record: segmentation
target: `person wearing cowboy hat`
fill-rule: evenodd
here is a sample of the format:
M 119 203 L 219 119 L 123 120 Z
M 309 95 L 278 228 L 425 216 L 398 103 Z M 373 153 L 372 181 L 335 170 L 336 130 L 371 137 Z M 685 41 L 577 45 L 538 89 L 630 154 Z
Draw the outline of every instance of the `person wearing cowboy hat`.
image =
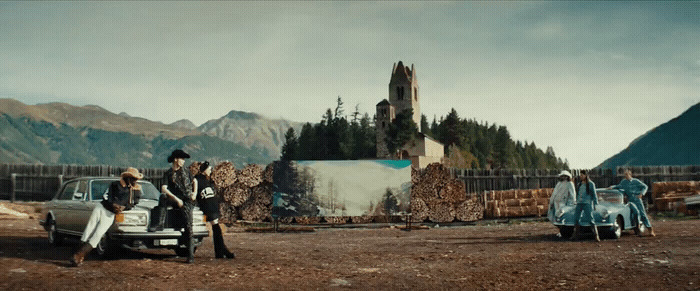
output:
M 574 205 L 576 202 L 576 193 L 574 184 L 572 181 L 572 176 L 569 171 L 563 170 L 559 175 L 559 182 L 556 184 L 549 202 L 548 219 L 553 222 L 556 218 L 556 216 L 560 215 L 563 207 L 567 205 Z
M 141 195 L 141 186 L 136 182 L 144 176 L 135 168 L 129 167 L 121 175 L 120 180 L 112 182 L 109 187 L 102 202 L 97 204 L 94 208 L 81 238 L 81 245 L 71 258 L 71 263 L 76 267 L 82 264 L 85 257 L 92 249 L 96 247 L 104 235 L 112 225 L 115 219 L 115 215 L 130 209 L 139 202 Z
M 166 217 L 166 211 L 169 204 L 180 211 L 184 218 L 182 227 L 184 227 L 183 239 L 187 247 L 188 251 L 187 263 L 193 263 L 194 259 L 193 223 L 192 214 L 196 196 L 197 182 L 193 179 L 189 170 L 184 167 L 185 160 L 191 156 L 180 149 L 175 149 L 167 159 L 171 166 L 164 174 L 164 182 L 161 188 L 162 195 L 160 196 L 158 206 L 153 209 L 154 214 L 151 221 L 151 225 L 147 230 L 151 232 L 163 230 Z
M 199 166 L 199 172 L 195 177 L 198 186 L 197 188 L 199 193 L 197 196 L 197 200 L 199 207 L 204 213 L 206 216 L 206 220 L 212 225 L 213 239 L 216 258 L 222 258 L 231 259 L 236 258 L 234 254 L 228 250 L 224 242 L 221 226 L 219 224 L 220 211 L 219 208 L 219 200 L 215 192 L 215 186 L 211 178 L 212 166 L 206 161 Z

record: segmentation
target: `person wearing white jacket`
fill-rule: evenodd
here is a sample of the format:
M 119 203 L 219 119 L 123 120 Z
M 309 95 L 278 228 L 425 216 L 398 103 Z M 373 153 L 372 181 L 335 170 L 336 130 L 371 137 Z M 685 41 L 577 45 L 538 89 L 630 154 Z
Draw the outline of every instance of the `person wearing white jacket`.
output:
M 560 213 L 563 207 L 567 205 L 572 205 L 576 204 L 576 193 L 574 184 L 572 181 L 572 176 L 569 171 L 563 170 L 559 175 L 559 181 L 556 185 L 550 198 L 549 205 L 548 215 L 548 219 L 553 222 Z

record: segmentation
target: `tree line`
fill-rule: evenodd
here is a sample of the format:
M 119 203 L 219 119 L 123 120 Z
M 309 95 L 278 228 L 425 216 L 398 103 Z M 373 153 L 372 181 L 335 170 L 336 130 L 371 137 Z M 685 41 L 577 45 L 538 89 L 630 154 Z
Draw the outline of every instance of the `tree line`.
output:
M 551 146 L 544 151 L 531 142 L 513 141 L 506 127 L 470 119 L 462 119 L 453 107 L 445 117 L 434 117 L 432 123 L 428 123 L 426 116 L 421 116 L 422 133 L 445 145 L 445 163 L 448 167 L 493 169 L 504 168 L 560 169 L 568 169 L 568 161 L 557 158 Z M 348 116 L 344 114 L 342 98 L 338 96 L 335 109 L 328 108 L 319 123 L 313 124 L 306 122 L 298 134 L 291 126 L 286 133 L 281 155 L 281 160 L 337 160 L 376 159 L 376 143 L 375 124 L 376 116 L 370 117 L 368 113 L 361 114 L 356 106 L 354 111 Z M 394 152 L 408 141 L 418 137 L 418 128 L 411 118 L 413 112 L 409 110 L 397 113 L 395 120 L 388 126 L 385 142 L 390 152 Z

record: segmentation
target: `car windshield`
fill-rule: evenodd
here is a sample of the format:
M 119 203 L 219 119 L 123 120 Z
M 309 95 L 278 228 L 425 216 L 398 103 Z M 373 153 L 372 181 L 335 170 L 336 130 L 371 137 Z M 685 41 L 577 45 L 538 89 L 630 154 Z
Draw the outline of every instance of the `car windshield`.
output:
M 103 200 L 109 186 L 115 180 L 93 180 L 91 184 L 92 196 L 92 201 L 98 201 Z M 139 181 L 138 183 L 142 186 L 142 192 L 141 199 L 158 200 L 160 195 L 159 191 L 158 191 L 154 185 L 148 182 Z
M 621 193 L 615 192 L 597 191 L 600 202 L 606 202 L 616 204 L 623 204 L 623 197 Z

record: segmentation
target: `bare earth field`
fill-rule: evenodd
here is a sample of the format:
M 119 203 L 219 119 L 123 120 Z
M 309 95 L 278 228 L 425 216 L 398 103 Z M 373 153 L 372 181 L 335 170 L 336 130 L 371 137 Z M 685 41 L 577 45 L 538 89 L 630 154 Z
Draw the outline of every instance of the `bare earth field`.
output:
M 226 243 L 237 256 L 234 260 L 215 259 L 211 238 L 207 238 L 195 257 L 195 264 L 187 265 L 170 250 L 157 250 L 137 252 L 125 251 L 118 259 L 100 260 L 90 256 L 80 268 L 69 267 L 68 261 L 75 245 L 53 247 L 46 241 L 46 233 L 32 214 L 32 207 L 0 203 L 6 208 L 27 212 L 31 216 L 0 215 L 0 290 L 51 289 L 274 289 L 500 289 L 652 289 L 697 290 L 700 286 L 700 220 L 696 218 L 681 220 L 653 220 L 658 237 L 637 237 L 628 232 L 619 240 L 607 240 L 597 243 L 588 237 L 581 241 L 571 242 L 557 238 L 557 229 L 547 222 L 481 223 L 475 226 L 443 227 L 408 232 L 390 228 L 374 229 L 320 229 L 312 233 L 247 233 L 238 228 L 229 228 L 225 236 Z

